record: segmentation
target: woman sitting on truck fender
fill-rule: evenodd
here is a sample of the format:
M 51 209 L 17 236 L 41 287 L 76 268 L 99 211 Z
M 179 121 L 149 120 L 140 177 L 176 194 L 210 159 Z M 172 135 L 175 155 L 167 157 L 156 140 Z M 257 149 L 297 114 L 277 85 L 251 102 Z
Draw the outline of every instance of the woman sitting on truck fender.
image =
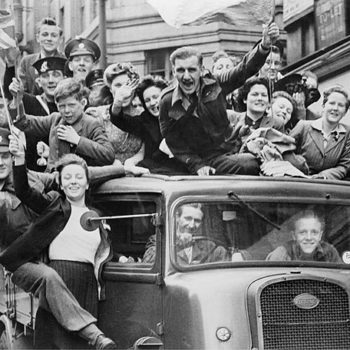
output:
M 44 194 L 29 186 L 25 161 L 24 144 L 17 136 L 10 135 L 10 151 L 14 157 L 14 163 L 13 172 L 16 194 L 21 201 L 40 215 L 22 236 L 21 236 L 1 254 L 1 263 L 15 274 L 23 265 L 39 256 L 47 249 L 51 267 L 57 271 L 73 294 L 80 306 L 86 309 L 91 316 L 88 324 L 79 324 L 64 306 L 66 300 L 62 300 L 62 314 L 61 325 L 69 330 L 75 330 L 79 336 L 87 340 L 98 349 L 117 349 L 116 344 L 99 330 L 95 324 L 97 315 L 98 297 L 103 298 L 104 294 L 101 276 L 102 266 L 112 258 L 112 252 L 107 232 L 101 224 L 98 229 L 91 231 L 84 230 L 80 225 L 80 218 L 82 214 L 89 210 L 85 203 L 89 182 L 88 169 L 85 161 L 77 155 L 71 154 L 64 155 L 56 164 L 58 174 L 59 190 L 48 194 Z M 57 298 L 61 298 L 57 292 Z

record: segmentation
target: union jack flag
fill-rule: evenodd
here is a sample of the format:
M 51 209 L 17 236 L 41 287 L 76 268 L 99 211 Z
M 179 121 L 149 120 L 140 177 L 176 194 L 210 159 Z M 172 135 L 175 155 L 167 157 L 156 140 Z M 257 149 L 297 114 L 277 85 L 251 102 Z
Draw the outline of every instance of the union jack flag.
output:
M 0 9 L 0 49 L 7 49 L 12 47 L 16 47 L 15 32 L 15 23 L 13 15 L 10 11 L 2 9 Z

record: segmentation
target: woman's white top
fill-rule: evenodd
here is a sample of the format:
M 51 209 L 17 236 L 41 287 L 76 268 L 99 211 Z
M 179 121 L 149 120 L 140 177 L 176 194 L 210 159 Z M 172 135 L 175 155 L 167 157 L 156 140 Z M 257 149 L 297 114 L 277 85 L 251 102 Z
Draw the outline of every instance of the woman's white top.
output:
M 49 260 L 66 260 L 90 263 L 94 264 L 96 253 L 101 240 L 99 229 L 92 231 L 85 231 L 80 224 L 80 217 L 86 212 L 90 210 L 86 207 L 79 207 L 71 205 L 71 215 L 65 227 L 52 242 L 49 247 Z

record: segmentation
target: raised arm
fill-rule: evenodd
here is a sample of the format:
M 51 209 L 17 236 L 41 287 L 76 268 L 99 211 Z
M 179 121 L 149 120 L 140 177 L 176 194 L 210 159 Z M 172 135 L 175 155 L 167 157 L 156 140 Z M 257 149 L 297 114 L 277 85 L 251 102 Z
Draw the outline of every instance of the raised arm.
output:
M 21 138 L 13 135 L 9 135 L 10 140 L 9 149 L 12 154 L 14 159 L 13 168 L 13 173 L 16 196 L 28 207 L 37 213 L 43 212 L 48 206 L 52 200 L 52 195 L 42 193 L 29 185 L 27 171 L 25 163 L 25 157 L 24 144 Z
M 225 95 L 242 86 L 248 78 L 256 74 L 264 64 L 268 55 L 269 55 L 271 46 L 275 43 L 279 36 L 279 29 L 276 23 L 272 22 L 263 29 L 262 38 L 261 42 L 253 47 L 243 58 L 241 62 L 230 70 L 222 73 L 217 76 L 218 81 L 219 81 Z

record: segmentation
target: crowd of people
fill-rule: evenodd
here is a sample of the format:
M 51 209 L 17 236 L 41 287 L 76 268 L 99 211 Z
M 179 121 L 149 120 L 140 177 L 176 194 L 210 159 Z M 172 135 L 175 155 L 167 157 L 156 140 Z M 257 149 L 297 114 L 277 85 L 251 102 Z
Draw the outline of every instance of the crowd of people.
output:
M 101 266 L 110 259 L 110 244 L 103 226 L 87 234 L 76 219 L 87 210 L 85 195 L 89 183 L 127 174 L 140 175 L 149 173 L 171 175 L 288 175 L 295 174 L 306 177 L 326 179 L 345 179 L 350 165 L 350 143 L 349 128 L 341 122 L 349 107 L 349 95 L 342 86 L 332 86 L 324 93 L 322 114 L 317 117 L 308 107 L 320 98 L 317 78 L 311 71 L 284 77 L 279 72 L 283 53 L 278 41 L 279 29 L 274 22 L 263 28 L 262 38 L 239 62 L 224 52 L 214 53 L 212 71 L 204 69 L 202 54 L 192 46 L 175 49 L 170 58 L 174 79 L 170 83 L 159 77 L 141 76 L 129 62 L 112 63 L 104 70 L 97 68 L 101 52 L 96 43 L 86 38 L 76 38 L 67 43 L 63 53 L 58 50 L 62 40 L 62 30 L 52 18 L 45 18 L 39 23 L 37 36 L 41 51 L 23 57 L 16 72 L 9 59 L 3 86 L 0 127 L 0 159 L 1 221 L 6 232 L 1 238 L 0 263 L 10 270 L 17 285 L 27 291 L 40 294 L 40 307 L 49 309 L 66 330 L 75 332 L 97 349 L 115 349 L 117 345 L 96 327 L 97 299 L 104 297 L 100 276 Z M 48 251 L 49 264 L 33 262 L 43 251 Z M 90 279 L 88 291 L 78 278 L 82 273 Z M 184 260 L 196 253 L 187 251 L 183 255 Z M 78 277 L 73 285 L 68 281 L 71 275 Z M 63 246 L 72 248 L 63 251 Z
M 320 99 L 317 76 L 310 70 L 282 77 L 283 45 L 278 41 L 279 30 L 275 22 L 265 28 L 261 40 L 240 61 L 221 50 L 212 55 L 213 65 L 210 71 L 204 68 L 202 54 L 192 47 L 183 47 L 174 51 L 170 58 L 174 78 L 170 83 L 157 76 L 140 76 L 130 62 L 113 63 L 104 70 L 97 68 L 101 52 L 97 44 L 89 39 L 79 38 L 68 41 L 63 54 L 58 50 L 62 40 L 62 31 L 53 19 L 44 18 L 39 25 L 37 36 L 41 51 L 23 57 L 16 74 L 9 66 L 6 72 L 3 98 L 8 105 L 16 127 L 26 133 L 26 164 L 29 169 L 37 171 L 53 171 L 56 162 L 63 154 L 74 153 L 85 159 L 89 165 L 106 165 L 120 162 L 127 172 L 137 175 L 151 173 L 171 175 L 219 175 L 236 174 L 259 175 L 295 175 L 326 179 L 343 179 L 347 177 L 349 165 L 348 127 L 341 122 L 348 109 L 349 99 L 347 91 L 342 86 L 332 86 L 324 92 L 321 115 L 316 115 L 308 106 Z M 6 118 L 2 118 L 2 127 L 6 127 Z

